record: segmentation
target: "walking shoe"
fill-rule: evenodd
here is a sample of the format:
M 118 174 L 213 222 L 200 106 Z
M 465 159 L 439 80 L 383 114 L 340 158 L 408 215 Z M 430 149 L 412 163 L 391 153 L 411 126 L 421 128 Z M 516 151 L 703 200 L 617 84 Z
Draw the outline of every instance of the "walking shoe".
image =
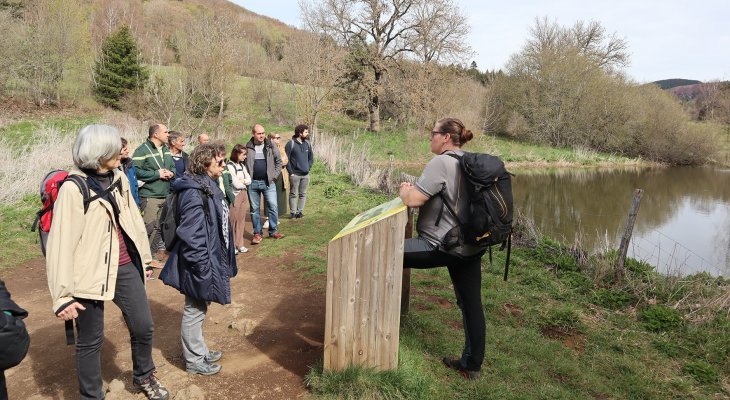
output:
M 209 363 L 204 361 L 194 364 L 186 366 L 186 372 L 193 374 L 198 374 L 206 376 L 213 375 L 217 373 L 221 370 L 222 366 L 217 363 Z
M 296 217 L 296 213 L 292 213 L 294 212 L 290 213 L 290 219 L 295 219 Z
M 257 244 L 261 243 L 262 239 L 262 235 L 260 234 L 255 234 L 254 233 L 253 238 L 251 243 L 253 244 Z
M 213 363 L 219 360 L 223 357 L 223 352 L 221 351 L 216 351 L 212 350 L 208 352 L 203 359 L 204 360 L 208 363 L 208 364 Z
M 269 222 L 267 219 L 267 222 L 266 220 L 262 226 L 263 229 L 268 229 L 269 227 Z
M 244 246 L 242 246 L 237 249 L 237 251 L 240 253 L 246 253 L 250 250 Z
M 159 381 L 153 373 L 148 378 L 141 382 L 134 381 L 133 383 L 135 388 L 144 393 L 148 399 L 153 400 L 167 400 L 169 396 L 169 392 Z
M 464 378 L 468 380 L 478 380 L 480 376 L 480 372 L 478 371 L 467 370 L 465 367 L 463 367 L 459 358 L 443 357 L 442 361 L 446 367 L 455 370 Z
M 298 213 L 294 216 L 297 218 L 303 218 L 304 216 L 305 215 L 301 212 Z
M 280 239 L 284 238 L 285 235 L 279 232 L 275 232 L 275 233 L 269 235 L 270 238 L 275 239 Z

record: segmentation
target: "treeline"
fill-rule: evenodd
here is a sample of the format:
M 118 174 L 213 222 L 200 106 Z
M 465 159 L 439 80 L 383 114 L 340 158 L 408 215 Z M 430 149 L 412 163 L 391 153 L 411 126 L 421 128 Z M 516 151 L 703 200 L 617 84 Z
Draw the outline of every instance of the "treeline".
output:
M 524 140 L 556 146 L 585 148 L 674 164 L 698 164 L 706 162 L 718 148 L 717 132 L 710 126 L 691 123 L 689 117 L 677 99 L 654 85 L 637 85 L 623 75 L 622 68 L 629 63 L 628 46 L 624 40 L 608 34 L 598 22 L 579 23 L 566 28 L 545 19 L 535 21 L 526 44 L 508 63 L 505 78 L 496 81 L 490 106 L 496 110 L 487 125 L 491 130 Z
M 342 114 L 365 121 L 372 132 L 381 130 L 381 122 L 420 130 L 429 128 L 435 120 L 446 115 L 460 116 L 473 131 L 555 146 L 590 149 L 676 164 L 699 164 L 711 159 L 718 146 L 716 127 L 689 122 L 692 118 L 677 99 L 653 85 L 639 85 L 626 78 L 621 70 L 629 63 L 628 45 L 594 21 L 565 27 L 544 19 L 536 21 L 524 46 L 511 58 L 504 71 L 482 72 L 471 60 L 472 50 L 464 43 L 470 30 L 465 16 L 452 0 L 338 0 L 298 2 L 306 30 L 299 30 L 249 12 L 223 0 L 199 1 L 44 0 L 30 1 L 1 0 L 0 9 L 0 71 L 0 95 L 25 95 L 39 106 L 64 106 L 96 99 L 103 105 L 122 109 L 142 119 L 157 120 L 191 133 L 203 130 L 224 131 L 227 119 L 242 120 L 263 114 L 277 124 L 309 123 L 315 133 L 322 116 Z M 140 67 L 118 69 L 131 74 L 124 79 L 107 74 L 116 57 L 107 51 L 125 28 Z M 101 95 L 110 75 L 125 85 L 118 100 L 108 102 Z M 695 115 L 696 119 L 718 118 L 721 100 L 714 100 Z M 240 76 L 256 78 L 242 89 Z

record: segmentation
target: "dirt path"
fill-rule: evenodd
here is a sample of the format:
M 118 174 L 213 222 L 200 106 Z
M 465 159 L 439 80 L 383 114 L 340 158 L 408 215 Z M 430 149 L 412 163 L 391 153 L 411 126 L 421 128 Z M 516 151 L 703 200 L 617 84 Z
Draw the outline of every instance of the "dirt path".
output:
M 222 372 L 212 377 L 193 376 L 185 373 L 179 336 L 183 296 L 158 280 L 149 281 L 147 290 L 155 325 L 153 357 L 158 369 L 158 376 L 176 399 L 198 398 L 201 391 L 208 399 L 295 399 L 309 396 L 302 379 L 311 366 L 321 358 L 324 326 L 325 304 L 324 293 L 300 279 L 297 273 L 281 266 L 291 265 L 296 258 L 289 256 L 281 258 L 255 258 L 255 246 L 251 246 L 252 252 L 238 256 L 239 274 L 232 281 L 232 304 L 227 306 L 211 305 L 204 329 L 208 347 L 224 351 Z M 21 365 L 6 372 L 10 399 L 78 399 L 73 346 L 66 346 L 63 323 L 52 315 L 43 259 L 37 259 L 25 266 L 3 272 L 3 277 L 16 302 L 29 311 L 30 315 L 26 320 L 31 337 L 31 347 L 28 355 Z M 144 399 L 143 394 L 135 393 L 131 383 L 131 356 L 128 333 L 118 308 L 111 302 L 106 302 L 105 319 L 105 342 L 102 351 L 102 375 L 106 385 L 118 378 L 124 385 L 124 389 L 113 384 L 107 399 Z

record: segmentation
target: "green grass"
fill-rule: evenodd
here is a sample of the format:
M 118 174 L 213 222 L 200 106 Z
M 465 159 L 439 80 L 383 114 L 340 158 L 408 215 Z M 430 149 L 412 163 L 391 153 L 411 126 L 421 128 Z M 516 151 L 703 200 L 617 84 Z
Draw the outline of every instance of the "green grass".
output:
M 94 115 L 88 115 L 86 116 L 62 117 L 50 117 L 41 119 L 25 120 L 0 128 L 0 139 L 8 143 L 11 147 L 16 149 L 33 144 L 38 130 L 45 127 L 58 129 L 65 134 L 76 134 L 80 128 L 99 121 L 99 117 Z
M 13 205 L 6 205 L 0 206 L 0 243 L 2 243 L 3 249 L 0 259 L 0 272 L 4 269 L 21 265 L 32 259 L 41 257 L 40 245 L 37 240 L 39 233 L 30 231 L 36 213 L 41 206 L 38 196 L 28 196 L 20 202 Z
M 506 162 L 584 166 L 642 164 L 641 160 L 609 154 L 570 148 L 556 148 L 519 142 L 505 138 L 485 135 L 478 135 L 463 147 L 465 151 L 485 152 L 499 156 Z M 425 163 L 431 158 L 429 136 L 427 132 L 417 132 L 403 128 L 393 129 L 386 127 L 382 132 L 376 133 L 368 132 L 362 129 L 345 132 L 347 136 L 351 137 L 356 146 L 369 149 L 373 160 L 381 162 L 387 161 L 391 155 L 397 160 L 415 163 Z
M 595 286 L 560 244 L 551 240 L 541 240 L 535 248 L 513 248 L 511 278 L 503 282 L 503 253 L 495 252 L 494 266 L 489 266 L 486 256 L 483 262 L 483 304 L 487 321 L 487 346 L 482 378 L 476 382 L 467 382 L 441 365 L 441 356 L 459 354 L 463 343 L 461 320 L 447 271 L 443 269 L 412 270 L 411 312 L 402 318 L 398 370 L 383 372 L 355 367 L 337 372 L 323 371 L 321 363 L 313 367 L 305 379 L 316 399 L 560 399 L 615 398 L 653 399 L 680 398 L 710 399 L 730 395 L 727 388 L 730 371 L 730 319 L 720 312 L 707 322 L 679 324 L 673 313 L 639 304 L 640 312 L 635 311 L 638 299 L 623 289 Z M 324 291 L 327 243 L 355 215 L 386 200 L 384 196 L 352 187 L 347 177 L 327 174 L 318 161 L 312 173 L 305 219 L 285 220 L 281 228 L 288 238 L 271 243 L 259 250 L 258 257 L 283 256 L 292 249 L 291 243 L 297 243 L 301 257 L 293 266 L 313 285 Z M 725 288 L 728 283 L 718 278 L 712 285 Z

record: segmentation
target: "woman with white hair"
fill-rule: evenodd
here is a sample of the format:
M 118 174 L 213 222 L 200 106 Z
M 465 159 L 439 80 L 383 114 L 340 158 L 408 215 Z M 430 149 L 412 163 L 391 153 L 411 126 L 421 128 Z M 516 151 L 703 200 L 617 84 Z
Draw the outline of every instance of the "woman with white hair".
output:
M 121 310 L 130 334 L 133 365 L 133 384 L 150 399 L 167 399 L 169 394 L 166 388 L 157 380 L 152 355 L 153 322 L 145 289 L 145 279 L 151 272 L 145 272 L 144 265 L 152 261 L 144 222 L 130 192 L 129 181 L 119 169 L 121 142 L 118 129 L 105 125 L 90 125 L 81 129 L 72 149 L 73 160 L 76 167 L 70 171 L 70 176 L 79 175 L 87 187 L 66 183 L 61 186 L 53 211 L 53 219 L 47 245 L 46 262 L 49 287 L 53 302 L 53 312 L 60 320 L 76 320 L 76 361 L 80 395 L 81 399 L 103 399 L 100 354 L 104 336 L 104 302 L 111 299 Z M 88 198 L 81 192 L 88 187 Z

